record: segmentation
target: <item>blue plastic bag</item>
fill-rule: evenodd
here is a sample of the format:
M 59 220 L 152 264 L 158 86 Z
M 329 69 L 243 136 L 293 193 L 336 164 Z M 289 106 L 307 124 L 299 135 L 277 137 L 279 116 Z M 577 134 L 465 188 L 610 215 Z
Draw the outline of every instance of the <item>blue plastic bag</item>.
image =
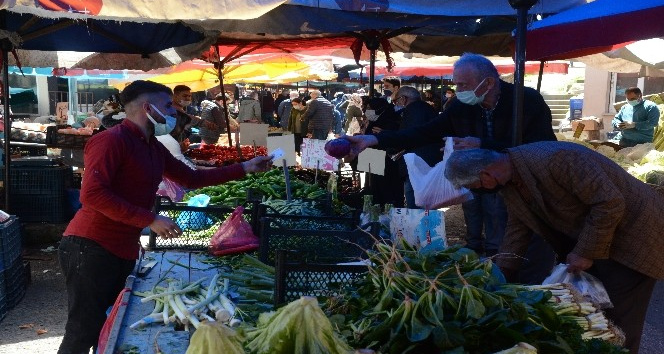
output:
M 208 216 L 206 212 L 184 211 L 177 217 L 176 224 L 183 230 L 201 230 L 206 229 L 213 225 L 214 221 Z M 195 207 L 205 207 L 209 204 L 210 196 L 203 194 L 199 194 L 188 200 L 187 205 Z

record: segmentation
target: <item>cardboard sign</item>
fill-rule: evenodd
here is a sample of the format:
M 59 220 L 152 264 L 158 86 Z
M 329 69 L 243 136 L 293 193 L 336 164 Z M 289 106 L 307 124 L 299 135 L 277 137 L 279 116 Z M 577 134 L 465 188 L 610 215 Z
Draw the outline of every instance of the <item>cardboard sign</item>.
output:
M 267 142 L 268 156 L 279 149 L 283 152 L 283 156 L 273 159 L 273 166 L 281 166 L 282 162 L 281 161 L 285 159 L 288 166 L 296 166 L 296 156 L 294 144 L 294 135 L 290 135 L 278 136 L 273 136 L 267 137 Z
M 334 171 L 338 168 L 339 160 L 327 154 L 324 148 L 326 142 L 325 140 L 311 139 L 304 138 L 303 141 L 301 160 L 301 166 L 304 168 L 311 168 L 316 169 L 316 168 L 327 171 Z
M 367 148 L 358 155 L 358 161 L 357 170 L 365 172 L 369 172 L 373 174 L 384 176 L 386 152 L 382 150 Z
M 240 145 L 249 145 L 266 146 L 267 144 L 268 129 L 269 125 L 268 124 L 248 123 L 240 123 Z
M 68 120 L 68 108 L 69 106 L 68 102 L 57 102 L 56 105 L 56 121 L 60 124 L 66 124 Z

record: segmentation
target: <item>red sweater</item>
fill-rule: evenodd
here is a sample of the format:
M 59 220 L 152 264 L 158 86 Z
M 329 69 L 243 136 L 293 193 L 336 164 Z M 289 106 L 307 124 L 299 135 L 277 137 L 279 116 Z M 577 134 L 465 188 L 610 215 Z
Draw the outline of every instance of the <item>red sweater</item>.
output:
M 245 173 L 240 164 L 213 169 L 193 170 L 172 156 L 168 150 L 153 137 L 146 139 L 139 127 L 125 118 L 123 123 L 89 138 L 84 151 L 85 172 L 82 184 L 81 197 L 82 208 L 78 211 L 64 232 L 64 236 L 78 236 L 93 240 L 118 257 L 125 259 L 136 259 L 138 255 L 140 234 L 141 230 L 151 224 L 156 215 L 151 211 L 159 184 L 164 176 L 188 188 L 196 188 L 223 183 L 227 181 L 243 177 Z

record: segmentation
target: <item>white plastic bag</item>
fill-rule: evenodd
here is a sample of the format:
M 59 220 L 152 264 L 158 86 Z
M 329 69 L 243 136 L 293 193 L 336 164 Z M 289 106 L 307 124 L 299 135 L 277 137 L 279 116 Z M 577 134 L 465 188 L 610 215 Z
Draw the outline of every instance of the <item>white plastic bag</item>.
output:
M 357 118 L 355 117 L 350 118 L 352 119 L 347 130 L 346 135 L 352 136 L 356 134 L 361 134 L 361 127 L 359 122 Z
M 594 276 L 586 272 L 580 272 L 577 274 L 567 272 L 568 265 L 561 263 L 554 268 L 550 276 L 545 279 L 542 284 L 544 285 L 558 283 L 565 283 L 573 285 L 580 293 L 585 298 L 597 305 L 602 309 L 607 308 L 612 308 L 613 306 L 606 290 L 601 281 Z
M 453 139 L 446 139 L 445 150 L 443 160 L 433 167 L 429 166 L 426 162 L 414 153 L 408 153 L 403 156 L 407 166 L 409 179 L 414 191 L 415 201 L 416 205 L 429 210 L 437 209 L 443 207 L 462 203 L 468 200 L 472 199 L 472 195 L 468 189 L 464 188 L 457 189 L 444 175 L 446 166 L 449 156 L 453 151 Z

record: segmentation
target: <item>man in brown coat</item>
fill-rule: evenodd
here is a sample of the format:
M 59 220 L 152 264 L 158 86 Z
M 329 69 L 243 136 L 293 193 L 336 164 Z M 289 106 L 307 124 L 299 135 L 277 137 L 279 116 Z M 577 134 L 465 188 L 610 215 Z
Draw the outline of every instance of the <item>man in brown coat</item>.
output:
M 645 184 L 630 175 L 621 167 L 599 153 L 577 144 L 565 142 L 539 142 L 508 149 L 505 154 L 483 149 L 457 150 L 449 157 L 446 176 L 454 185 L 487 191 L 500 190 L 508 209 L 508 225 L 500 253 L 524 255 L 531 230 L 541 235 L 553 246 L 560 259 L 565 259 L 570 272 L 586 271 L 598 277 L 606 288 L 614 307 L 606 310 L 607 316 L 626 333 L 626 347 L 633 353 L 638 353 L 642 329 L 649 302 L 656 280 L 664 278 L 664 260 L 660 257 L 664 249 L 664 238 L 661 234 L 664 224 L 661 213 L 664 208 L 664 197 Z M 497 262 L 509 280 L 520 265 L 520 259 L 513 257 L 497 258 Z

